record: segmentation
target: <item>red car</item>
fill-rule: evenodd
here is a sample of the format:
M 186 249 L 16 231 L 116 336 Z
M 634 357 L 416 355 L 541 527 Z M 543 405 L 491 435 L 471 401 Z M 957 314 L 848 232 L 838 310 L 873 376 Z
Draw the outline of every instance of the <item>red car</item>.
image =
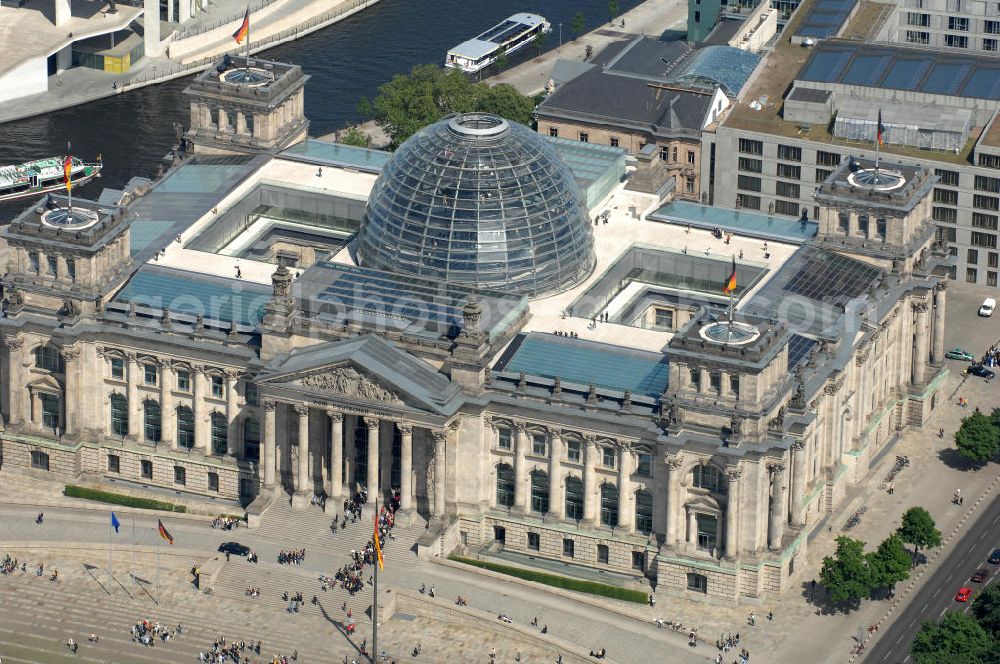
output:
M 979 568 L 971 577 L 971 581 L 975 583 L 982 583 L 988 578 L 989 574 L 989 570 L 983 568 Z
M 961 587 L 955 596 L 955 601 L 962 602 L 968 602 L 970 598 L 972 593 L 972 589 L 968 587 Z

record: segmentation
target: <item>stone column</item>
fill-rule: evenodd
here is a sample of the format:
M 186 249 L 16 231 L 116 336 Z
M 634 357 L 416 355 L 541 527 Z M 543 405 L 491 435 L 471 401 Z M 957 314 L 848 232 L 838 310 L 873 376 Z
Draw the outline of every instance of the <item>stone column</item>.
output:
M 595 469 L 598 450 L 595 440 L 588 438 L 584 442 L 585 452 L 584 479 L 583 485 L 584 495 L 584 509 L 583 522 L 587 525 L 592 527 L 597 523 L 598 519 L 596 511 L 596 473 Z
M 934 289 L 935 297 L 935 301 L 933 339 L 933 349 L 932 360 L 934 364 L 943 364 L 945 357 L 945 343 L 944 339 L 945 329 L 946 303 L 946 296 L 947 282 L 942 280 L 936 284 Z
M 739 546 L 737 537 L 739 504 L 739 481 L 742 471 L 740 465 L 728 467 L 726 471 L 728 483 L 727 499 L 725 519 L 725 555 L 727 559 L 732 560 L 737 559 L 739 552 Z
M 206 424 L 206 408 L 204 390 L 205 371 L 203 366 L 192 366 L 191 379 L 193 383 L 193 408 L 194 430 L 194 442 L 193 449 L 198 450 L 207 455 L 211 454 L 211 446 L 207 444 L 205 432 Z M 164 417 L 173 415 L 164 413 Z
M 554 431 L 551 435 L 549 454 L 549 471 L 550 493 L 549 510 L 547 516 L 556 520 L 562 520 L 565 516 L 565 508 L 564 485 L 561 475 L 561 462 L 563 451 L 563 440 L 560 432 Z
M 633 511 L 631 507 L 632 495 L 632 484 L 631 480 L 632 468 L 632 451 L 627 445 L 623 445 L 619 451 L 618 466 L 618 476 L 617 480 L 619 496 L 618 527 L 627 533 L 633 533 L 635 524 Z
M 345 449 L 344 462 L 345 466 L 344 470 L 344 474 L 346 478 L 347 492 L 347 497 L 352 498 L 356 490 L 354 477 L 356 470 L 356 443 L 355 439 L 357 424 L 357 416 L 345 414 L 344 419 L 345 440 L 344 441 Z
M 276 431 L 276 416 L 275 412 L 276 406 L 276 402 L 272 400 L 265 400 L 263 404 L 264 408 L 263 457 L 263 466 L 264 484 L 266 488 L 274 487 L 276 483 L 275 473 L 276 459 L 276 443 L 275 439 Z
M 926 378 L 926 367 L 928 355 L 929 338 L 927 320 L 928 305 L 924 302 L 913 302 L 914 320 L 914 332 L 916 336 L 916 341 L 912 358 L 912 382 L 916 385 L 923 385 Z
M 432 432 L 434 440 L 434 503 L 433 516 L 442 519 L 445 515 L 446 467 L 446 445 L 447 433 L 443 430 L 436 430 Z
M 804 502 L 806 487 L 806 456 L 805 443 L 797 440 L 792 446 L 792 503 L 791 524 L 797 527 L 805 525 Z
M 697 547 L 697 514 L 693 509 L 689 508 L 687 511 L 687 519 L 688 523 L 687 532 L 687 544 L 693 549 Z
M 25 412 L 26 381 L 24 377 L 24 369 L 20 352 L 23 347 L 23 337 L 9 337 L 4 340 L 7 350 L 8 392 L 7 415 L 9 423 L 16 426 L 23 425 L 27 419 Z
M 520 514 L 524 514 L 528 511 L 530 487 L 525 460 L 526 451 L 530 441 L 527 430 L 523 423 L 515 423 L 515 450 L 514 461 L 515 491 L 514 510 Z
M 783 534 L 785 518 L 785 512 L 784 507 L 786 498 L 785 491 L 785 466 L 781 464 L 771 464 L 767 467 L 770 472 L 772 483 L 771 499 L 770 503 L 768 529 L 768 545 L 771 550 L 780 550 Z
M 170 362 L 166 360 L 159 360 L 161 423 L 161 442 L 171 448 L 176 442 L 176 420 L 174 408 L 172 391 L 175 379 Z
M 395 422 L 388 420 L 383 420 L 379 429 L 379 484 L 385 492 L 391 490 L 391 474 L 393 443 L 395 431 Z
M 128 438 L 134 441 L 143 439 L 141 433 L 144 427 L 142 406 L 138 394 L 139 374 L 141 369 L 136 353 L 128 353 L 126 357 L 127 367 L 127 396 L 129 411 L 129 431 Z M 161 423 L 164 416 L 161 409 Z
M 301 508 L 307 506 L 309 496 L 313 493 L 312 479 L 309 473 L 309 407 L 303 404 L 294 404 L 293 409 L 298 418 L 297 447 L 298 453 L 297 462 L 293 469 L 293 484 L 295 492 L 292 501 L 293 507 Z
M 227 455 L 237 457 L 237 443 L 239 438 L 238 431 L 238 415 L 239 409 L 237 400 L 238 396 L 237 387 L 237 381 L 238 373 L 234 371 L 225 371 L 226 391 L 227 445 Z
M 412 496 L 413 492 L 412 475 L 412 432 L 413 428 L 411 424 L 402 423 L 398 425 L 401 433 L 401 465 L 400 510 L 408 511 L 412 509 Z
M 64 418 L 61 424 L 65 434 L 73 436 L 80 434 L 78 423 L 81 416 L 81 389 L 80 372 L 81 368 L 79 360 L 80 354 L 80 348 L 77 344 L 60 349 L 64 363 L 65 387 L 61 404 L 64 414 Z
M 665 546 L 675 546 L 678 540 L 676 532 L 680 513 L 679 506 L 680 473 L 681 461 L 678 456 L 668 456 L 665 461 L 667 472 L 667 487 L 665 539 Z
M 374 499 L 379 489 L 378 483 L 379 477 L 378 471 L 379 469 L 379 437 L 380 419 L 372 417 L 365 417 L 364 420 L 367 427 L 367 489 L 370 501 Z
M 331 441 L 328 486 L 327 493 L 329 498 L 335 499 L 330 502 L 339 502 L 343 495 L 343 424 L 344 416 L 340 413 L 332 411 L 327 411 L 330 423 Z

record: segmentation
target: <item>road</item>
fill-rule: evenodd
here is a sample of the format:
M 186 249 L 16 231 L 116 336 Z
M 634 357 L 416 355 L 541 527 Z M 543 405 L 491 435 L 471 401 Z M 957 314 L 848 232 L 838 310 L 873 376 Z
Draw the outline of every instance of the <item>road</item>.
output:
M 1000 566 L 988 564 L 986 559 L 992 549 L 1000 546 L 1000 496 L 996 496 L 980 513 L 979 517 L 969 528 L 967 532 L 957 538 L 953 549 L 943 560 L 938 568 L 925 582 L 922 588 L 908 602 L 887 631 L 878 638 L 864 661 L 870 664 L 904 664 L 910 660 L 910 646 L 923 621 L 940 619 L 946 611 L 955 610 L 970 611 L 970 605 L 956 602 L 953 596 L 962 585 L 972 587 L 976 592 L 1000 576 Z M 990 576 L 984 584 L 974 584 L 969 581 L 970 576 L 982 566 L 990 572 Z

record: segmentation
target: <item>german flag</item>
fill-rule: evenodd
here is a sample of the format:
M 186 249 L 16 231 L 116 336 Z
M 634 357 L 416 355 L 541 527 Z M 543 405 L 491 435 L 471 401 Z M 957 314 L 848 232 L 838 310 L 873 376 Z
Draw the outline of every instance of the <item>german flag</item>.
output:
M 880 108 L 878 113 L 877 130 L 877 141 L 880 146 L 884 146 L 885 128 L 882 121 L 882 116 Z
M 158 531 L 160 536 L 172 546 L 174 542 L 172 535 L 170 534 L 162 523 L 162 521 L 158 519 Z
M 378 523 L 378 515 L 376 515 L 374 529 L 374 544 L 379 567 L 380 570 L 384 570 L 384 565 L 382 552 L 380 543 Z
M 723 291 L 727 295 L 732 293 L 736 290 L 737 284 L 735 256 L 732 260 L 732 270 L 725 283 Z
M 248 36 L 249 30 L 249 9 L 247 7 L 244 18 L 239 28 L 232 35 L 237 44 L 241 44 L 244 39 Z
M 72 187 L 72 172 L 73 162 L 71 156 L 67 155 L 64 160 L 63 166 L 64 174 L 64 179 L 67 191 L 70 191 Z

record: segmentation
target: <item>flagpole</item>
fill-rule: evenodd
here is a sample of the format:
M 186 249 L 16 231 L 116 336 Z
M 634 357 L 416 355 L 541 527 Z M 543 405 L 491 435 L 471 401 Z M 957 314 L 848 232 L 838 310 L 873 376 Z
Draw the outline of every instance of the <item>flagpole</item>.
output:
M 159 542 L 162 537 L 158 531 L 156 541 L 157 542 L 156 551 L 156 602 L 159 603 L 160 595 L 160 547 Z
M 110 594 L 112 585 L 114 580 L 112 570 L 112 534 L 113 526 L 109 525 L 108 546 L 108 562 L 109 584 L 109 594 Z
M 879 108 L 876 130 L 876 137 L 875 141 L 876 145 L 876 154 L 874 172 L 874 186 L 878 185 L 879 166 L 880 158 L 880 147 L 881 143 L 880 139 L 881 127 L 881 111 Z
M 377 547 L 375 552 L 374 569 L 373 598 L 373 613 L 372 617 L 373 623 L 373 630 L 372 651 L 369 658 L 371 662 L 376 662 L 378 650 L 378 582 L 379 560 L 379 550 Z M 377 537 L 379 513 L 378 508 L 378 497 L 380 490 L 376 492 L 375 501 L 375 516 L 374 514 L 376 538 Z
M 132 517 L 132 540 L 131 551 L 132 555 L 131 568 L 131 583 L 132 599 L 135 599 L 135 515 L 133 512 Z
M 247 82 L 249 82 L 250 66 L 250 41 L 251 43 L 250 34 L 250 28 L 249 13 L 247 15 L 247 32 L 246 67 Z M 247 12 L 249 12 L 249 5 L 248 6 Z

